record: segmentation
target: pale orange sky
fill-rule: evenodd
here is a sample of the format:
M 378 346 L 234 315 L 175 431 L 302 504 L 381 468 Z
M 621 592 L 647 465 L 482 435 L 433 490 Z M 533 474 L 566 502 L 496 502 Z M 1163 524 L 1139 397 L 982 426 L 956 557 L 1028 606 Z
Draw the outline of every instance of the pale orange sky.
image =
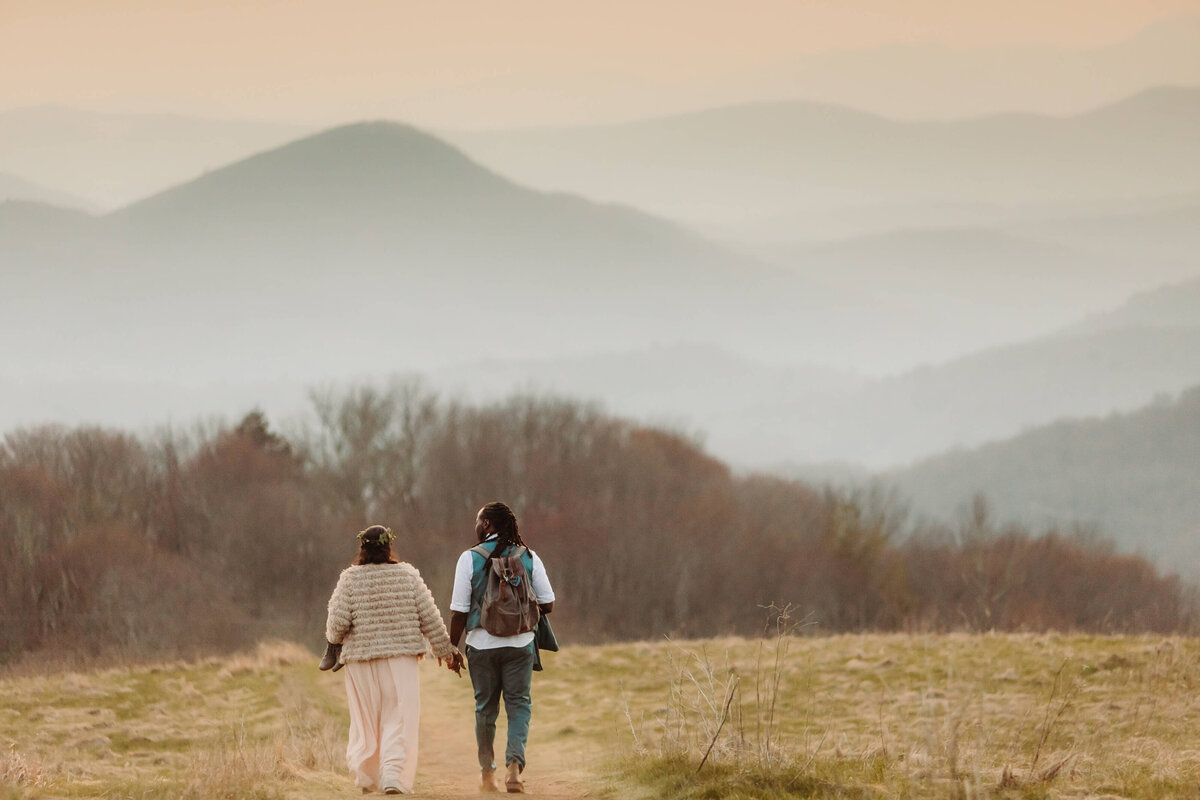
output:
M 360 116 L 410 116 L 431 124 L 468 126 L 504 120 L 506 110 L 538 121 L 555 119 L 554 98 L 594 92 L 596 118 L 621 117 L 620 93 L 638 85 L 668 86 L 784 61 L 806 53 L 873 48 L 892 43 L 937 43 L 965 49 L 1039 43 L 1080 49 L 1120 41 L 1152 22 L 1180 16 L 1200 16 L 1200 0 L 645 0 L 61 0 L 0 0 L 0 110 L 35 104 L 57 104 L 119 111 L 165 111 L 315 122 Z

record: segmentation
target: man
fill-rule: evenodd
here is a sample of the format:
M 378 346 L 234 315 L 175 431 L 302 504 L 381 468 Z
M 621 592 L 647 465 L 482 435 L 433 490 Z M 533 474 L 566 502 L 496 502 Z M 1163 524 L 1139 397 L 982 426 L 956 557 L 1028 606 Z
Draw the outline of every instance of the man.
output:
M 521 776 L 526 764 L 525 752 L 531 715 L 530 689 L 536 655 L 533 632 L 507 636 L 493 636 L 481 626 L 481 608 L 490 558 L 511 555 L 524 546 L 514 512 L 505 503 L 493 502 L 482 507 L 476 517 L 475 534 L 486 556 L 474 548 L 464 551 L 457 564 L 452 598 L 450 634 L 451 642 L 458 643 L 466 630 L 465 651 L 475 698 L 478 756 L 482 774 L 481 789 L 486 792 L 499 792 L 494 757 L 495 728 L 502 696 L 507 720 L 507 732 L 505 788 L 510 793 L 524 792 L 524 784 Z M 555 597 L 543 564 L 536 554 L 526 548 L 521 560 L 530 579 L 530 586 L 542 615 L 552 612 Z

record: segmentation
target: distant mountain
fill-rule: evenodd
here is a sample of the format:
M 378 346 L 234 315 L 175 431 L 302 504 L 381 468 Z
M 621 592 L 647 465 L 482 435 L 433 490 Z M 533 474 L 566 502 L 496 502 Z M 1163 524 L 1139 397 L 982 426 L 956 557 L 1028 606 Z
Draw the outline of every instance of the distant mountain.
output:
M 1200 216 L 1200 193 L 1188 192 L 1146 196 L 1139 195 L 1030 201 L 1017 204 L 969 201 L 907 202 L 888 201 L 813 206 L 803 211 L 718 221 L 688 221 L 691 228 L 712 239 L 751 249 L 797 248 L 901 231 L 932 231 L 952 229 L 993 230 L 1030 240 L 1065 245 L 1077 251 L 1111 257 L 1132 257 L 1147 261 L 1156 268 L 1175 269 L 1177 278 L 1184 262 L 1195 264 Z
M 12 174 L 0 173 L 0 203 L 15 201 L 41 203 L 85 211 L 94 211 L 95 209 L 88 201 L 70 194 L 36 184 Z
M 658 304 L 669 297 L 717 299 L 708 292 L 728 290 L 731 303 L 749 291 L 753 301 L 770 299 L 752 286 L 758 280 L 794 291 L 821 293 L 786 271 L 768 268 L 728 253 L 674 225 L 626 208 L 599 205 L 567 195 L 550 195 L 524 189 L 478 166 L 447 144 L 407 126 L 378 121 L 338 128 L 254 157 L 119 211 L 107 218 L 120 235 L 169 249 L 177 272 L 184 263 L 258 282 L 311 278 L 365 281 L 352 289 L 357 294 L 373 282 L 408 290 L 461 290 L 492 301 L 463 315 L 476 320 L 494 319 L 497 339 L 503 330 L 528 325 L 544 332 L 548 319 L 574 319 L 583 308 L 557 305 L 575 298 L 591 310 L 603 311 L 604 302 L 654 305 L 656 313 L 670 312 Z M 503 300 L 525 304 L 547 299 L 557 311 L 551 317 L 527 322 L 504 312 Z
M 698 347 L 678 347 L 568 358 L 518 361 L 497 359 L 429 373 L 432 385 L 479 401 L 495 389 L 547 391 L 599 400 L 610 410 L 701 433 L 710 450 L 738 466 L 808 475 L 845 475 L 867 468 L 886 469 L 956 447 L 967 447 L 1016 435 L 1029 427 L 1059 420 L 1136 409 L 1160 395 L 1200 384 L 1200 330 L 1147 327 L 1041 337 L 1019 344 L 987 349 L 970 356 L 872 381 L 824 368 L 768 366 L 725 352 Z
M 721 454 L 738 462 L 810 464 L 835 461 L 858 463 L 877 469 L 888 468 L 958 446 L 972 446 L 1013 435 L 1029 427 L 1061 419 L 1129 410 L 1149 402 L 1155 396 L 1200 384 L 1200 328 L 1127 328 L 1087 334 L 1050 336 L 1015 345 L 994 348 L 963 358 L 863 384 L 857 391 L 822 404 L 788 403 L 761 408 L 755 416 L 756 428 L 769 434 L 739 440 L 738 451 Z
M 764 260 L 795 270 L 798 274 L 825 285 L 871 309 L 878 320 L 895 314 L 916 321 L 912 336 L 925 336 L 921 349 L 928 361 L 942 361 L 972 351 L 1048 334 L 1085 315 L 1112 308 L 1155 281 L 1154 265 L 1133 257 L 1090 253 L 1054 241 L 1041 241 L 1003 231 L 978 228 L 903 230 L 818 244 L 763 246 L 749 250 Z
M 890 45 L 872 49 L 806 54 L 788 61 L 673 86 L 673 101 L 697 107 L 729 104 L 732 97 L 743 101 L 793 98 L 843 104 L 899 119 L 914 120 L 960 118 L 1009 112 L 1040 113 L 1076 113 L 1158 85 L 1200 85 L 1200 16 L 1180 16 L 1151 24 L 1126 39 L 1099 47 L 1069 48 L 1032 44 L 983 48 L 953 47 L 931 44 Z
M 1162 398 L 1136 411 L 1092 419 L 1064 421 L 1032 430 L 1010 439 L 930 458 L 883 477 L 910 497 L 918 510 L 941 517 L 952 517 L 974 493 L 983 493 L 992 504 L 997 517 L 1034 524 L 1093 525 L 1125 547 L 1138 550 L 1171 569 L 1194 579 L 1200 574 L 1200 400 L 1200 387 L 1186 391 L 1177 399 Z
M 1025 43 L 997 47 L 951 46 L 930 42 L 808 53 L 721 73 L 709 67 L 693 77 L 655 79 L 638 70 L 611 69 L 587 74 L 565 74 L 549 80 L 533 80 L 523 71 L 502 71 L 454 88 L 453 99 L 460 106 L 481 108 L 493 128 L 622 121 L 746 103 L 798 100 L 842 105 L 901 120 L 946 120 L 1006 113 L 1075 114 L 1158 85 L 1200 86 L 1200 16 L 1191 15 L 1157 21 L 1121 41 L 1083 48 Z M 392 100 L 416 119 L 445 118 L 447 96 L 414 95 Z
M 1092 315 L 1073 330 L 1084 332 L 1108 330 L 1139 326 L 1146 327 L 1171 327 L 1200 329 L 1200 278 L 1182 283 L 1168 286 L 1136 295 L 1118 309 L 1107 313 Z
M 172 115 L 98 113 L 51 106 L 36 106 L 0 112 L 0 172 L 13 172 L 39 184 L 84 199 L 87 210 L 112 209 L 255 153 L 311 133 L 309 127 L 251 121 L 224 121 Z M 21 197 L 65 205 L 50 198 Z
M 759 103 L 798 102 L 845 106 L 903 122 L 926 122 L 1010 114 L 1077 114 L 1155 86 L 1200 86 L 1200 17 L 1185 16 L 1156 23 L 1121 42 L 1086 49 L 1031 45 L 989 48 L 958 48 L 927 44 L 895 45 L 863 50 L 806 54 L 788 61 L 716 76 L 710 72 L 692 79 L 655 81 L 617 71 L 568 79 L 569 92 L 558 81 L 536 87 L 522 74 L 499 74 L 455 89 L 459 104 L 477 106 L 502 125 L 527 126 L 531 118 L 624 120 Z M 251 155 L 316 131 L 315 127 L 240 120 L 214 120 L 176 115 L 101 113 L 47 106 L 0 111 L 0 169 L 83 198 L 101 208 L 112 209 Z M 446 98 L 401 94 L 391 99 L 389 108 L 403 108 L 406 118 L 433 119 L 445 112 Z M 532 181 L 535 171 L 511 173 L 520 183 L 590 195 L 583 186 L 571 182 L 543 184 Z M 987 220 L 954 217 L 937 220 L 940 225 L 973 225 Z M 846 237 L 866 230 L 839 228 L 833 235 Z M 518 94 L 524 102 L 499 103 L 496 98 Z M 645 209 L 677 217 L 669 208 L 646 205 Z M 615 195 L 598 198 L 630 203 L 632 198 Z M 467 148 L 476 156 L 488 155 L 483 149 Z M 507 165 L 482 159 L 506 172 Z
M 800 102 L 734 106 L 618 125 L 567 128 L 448 133 L 447 137 L 487 165 L 523 183 L 631 205 L 681 220 L 739 224 L 766 217 L 786 228 L 788 220 L 837 208 L 994 205 L 1085 204 L 1100 198 L 1127 198 L 1200 191 L 1200 88 L 1158 88 L 1093 111 L 1067 117 L 1009 114 L 945 122 L 903 122 L 827 104 Z
M 10 246 L 20 242 L 36 242 L 49 245 L 48 239 L 57 234 L 70 234 L 88 225 L 97 218 L 80 210 L 39 202 L 12 199 L 0 203 L 0 244 Z
M 37 295 L 71 294 L 74 268 L 64 272 L 56 271 L 57 265 L 86 262 L 98 254 L 88 245 L 98 224 L 98 219 L 81 211 L 33 202 L 7 201 L 0 204 L 0 313 L 7 309 L 15 315 L 20 304 L 33 302 Z M 0 320 L 0 330 L 11 337 L 8 346 L 18 351 L 32 327 L 24 330 Z M 7 348 L 0 342 L 0 353 Z M 5 365 L 11 369 L 16 361 Z
M 518 357 L 642 348 L 652 343 L 709 342 L 776 360 L 849 359 L 880 345 L 846 336 L 864 322 L 838 312 L 834 295 L 794 274 L 724 250 L 670 223 L 624 208 L 527 190 L 487 171 L 436 138 L 394 123 L 366 123 L 331 130 L 261 154 L 82 225 L 49 249 L 41 237 L 9 236 L 0 242 L 10 269 L 0 276 L 0 310 L 6 332 L 33 330 L 52 315 L 59 323 L 31 342 L 0 336 L 7 363 L 50 369 L 100 368 L 136 376 L 154 368 L 230 376 L 331 375 L 419 367 L 482 356 Z M 907 347 L 902 327 L 881 349 Z
M 945 341 L 927 341 L 929 308 L 902 297 L 905 285 L 921 296 L 942 286 L 948 304 L 985 310 L 989 302 L 1020 304 L 1024 293 L 1062 294 L 1106 275 L 1107 261 L 1071 260 L 1073 251 L 985 231 L 933 231 L 933 239 L 901 234 L 846 243 L 804 258 L 832 258 L 855 277 L 838 286 L 716 245 L 677 225 L 630 209 L 526 189 L 481 167 L 439 139 L 395 123 L 365 123 L 328 131 L 244 160 L 99 218 L 27 202 L 0 204 L 0 381 L 67 386 L 101 376 L 108 384 L 189 385 L 272 383 L 285 386 L 471 363 L 457 378 L 476 392 L 508 391 L 517 377 L 536 387 L 602 398 L 619 411 L 704 431 L 714 452 L 743 466 L 841 461 L 882 468 L 960 445 L 973 445 L 1060 418 L 1135 408 L 1157 395 L 1200 383 L 1200 329 L 1129 327 L 1032 339 L 916 370 L 901 371 L 924 348 L 967 347 L 987 319 L 942 322 Z M 893 364 L 893 378 L 865 381 L 850 376 L 865 364 Z M 1039 286 L 1037 275 L 1051 262 L 1071 265 Z M 834 369 L 776 367 L 772 364 L 836 365 Z
M 1069 215 L 1046 213 L 1040 219 L 1011 222 L 1004 227 L 1012 233 L 1027 238 L 1064 245 L 1082 253 L 1088 253 L 1108 259 L 1130 259 L 1142 273 L 1148 272 L 1158 280 L 1176 281 L 1200 274 L 1200 195 L 1184 195 L 1129 202 L 1125 209 L 1098 213 Z
M 1136 324 L 1142 317 L 1113 312 L 1112 325 L 1040 336 L 878 379 L 866 379 L 829 369 L 765 365 L 725 351 L 699 347 L 672 347 L 643 351 L 523 361 L 497 359 L 429 373 L 432 385 L 479 400 L 495 389 L 549 391 L 602 401 L 611 410 L 701 433 L 714 454 L 741 467 L 782 469 L 790 475 L 849 475 L 865 468 L 891 468 L 956 447 L 971 447 L 1019 434 L 1024 429 L 1061 420 L 1137 409 L 1156 397 L 1200 385 L 1200 303 L 1191 284 L 1188 294 L 1177 290 L 1134 300 L 1131 307 L 1155 306 L 1144 315 L 1165 320 L 1168 307 L 1177 313 L 1176 321 L 1197 320 L 1195 325 Z M 996 303 L 1005 303 L 1007 295 L 997 294 Z

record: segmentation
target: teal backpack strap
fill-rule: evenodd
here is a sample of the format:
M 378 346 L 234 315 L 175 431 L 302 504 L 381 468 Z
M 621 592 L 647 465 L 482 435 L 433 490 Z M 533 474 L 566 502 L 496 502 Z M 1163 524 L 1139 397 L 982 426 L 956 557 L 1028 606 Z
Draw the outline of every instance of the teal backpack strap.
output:
M 468 631 L 473 630 L 480 627 L 480 604 L 487 581 L 486 569 L 481 569 L 481 566 L 486 567 L 491 553 L 491 548 L 487 547 L 485 543 L 481 543 L 468 551 L 477 556 L 482 560 L 472 564 L 470 609 L 468 613 L 466 627 Z

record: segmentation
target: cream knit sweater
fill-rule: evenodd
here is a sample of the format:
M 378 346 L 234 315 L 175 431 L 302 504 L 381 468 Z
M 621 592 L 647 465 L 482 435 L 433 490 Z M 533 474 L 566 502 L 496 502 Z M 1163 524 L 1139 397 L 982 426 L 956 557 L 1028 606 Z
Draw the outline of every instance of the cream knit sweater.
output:
M 424 655 L 427 639 L 437 657 L 444 657 L 455 651 L 430 591 L 415 567 L 404 562 L 397 564 L 373 564 L 350 566 L 342 572 L 328 604 L 326 637 L 329 642 L 342 644 L 341 662 L 363 661 L 400 655 Z

